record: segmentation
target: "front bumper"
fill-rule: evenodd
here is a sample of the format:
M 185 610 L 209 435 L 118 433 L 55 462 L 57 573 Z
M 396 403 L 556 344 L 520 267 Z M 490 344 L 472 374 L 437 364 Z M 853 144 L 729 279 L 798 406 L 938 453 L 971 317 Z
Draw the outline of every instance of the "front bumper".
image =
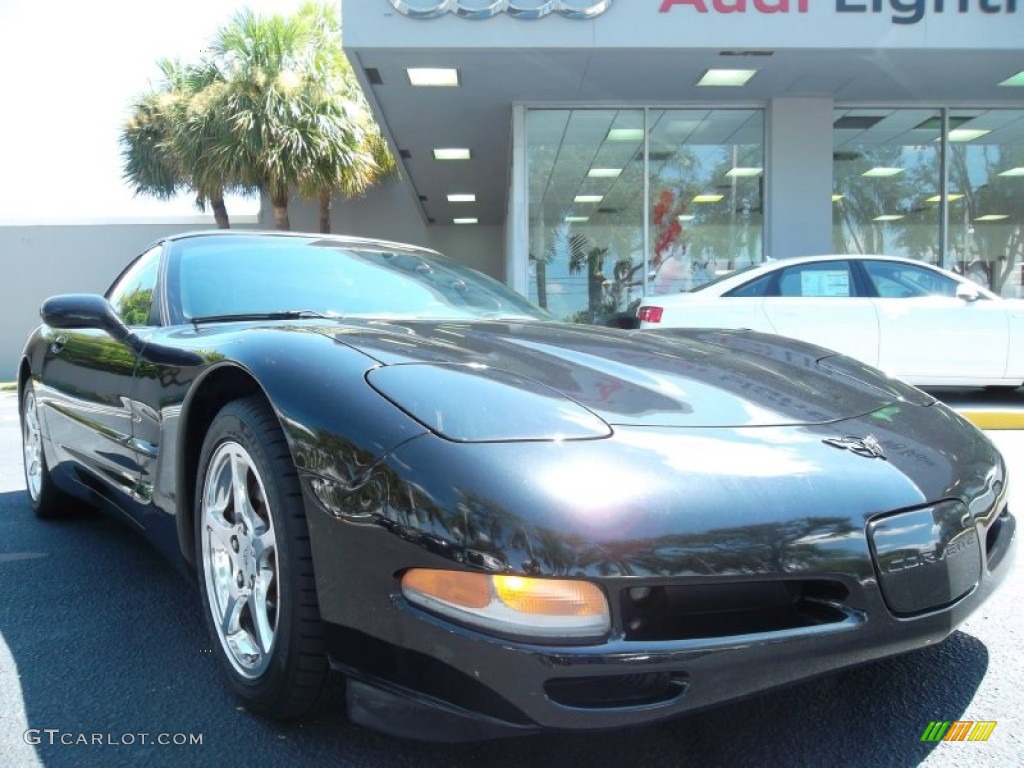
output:
M 492 637 L 425 613 L 392 593 L 386 622 L 369 616 L 364 628 L 328 624 L 334 667 L 348 678 L 348 713 L 354 722 L 397 736 L 433 741 L 481 740 L 547 729 L 571 730 L 626 727 L 662 720 L 844 668 L 920 648 L 943 640 L 986 599 L 1011 569 L 1015 552 L 1015 518 L 1006 510 L 979 534 L 984 562 L 978 585 L 952 605 L 910 617 L 894 616 L 876 582 L 854 584 L 843 599 L 831 601 L 832 616 L 823 623 L 731 636 L 663 641 L 623 640 L 622 611 L 615 611 L 618 638 L 599 645 L 554 647 Z M 372 627 L 384 622 L 389 629 L 375 636 Z M 622 589 L 656 581 L 628 581 Z M 364 606 L 372 603 L 372 596 L 360 594 Z
M 349 679 L 348 704 L 353 721 L 393 734 L 426 740 L 482 739 L 546 729 L 569 730 L 616 728 L 649 723 L 939 642 L 976 610 L 1012 569 L 1017 525 L 1007 506 L 1002 460 L 987 443 L 953 419 L 943 439 L 897 442 L 873 426 L 891 453 L 886 461 L 868 459 L 824 445 L 816 428 L 779 433 L 790 445 L 800 440 L 799 473 L 766 472 L 753 464 L 744 477 L 710 475 L 711 463 L 667 481 L 662 460 L 681 443 L 677 435 L 664 442 L 656 430 L 574 445 L 455 445 L 429 437 L 413 439 L 340 501 L 328 499 L 309 476 L 304 483 L 321 611 L 330 633 L 332 664 Z M 603 643 L 559 646 L 493 636 L 421 611 L 401 597 L 400 578 L 406 568 L 505 569 L 537 576 L 585 578 L 603 587 L 611 607 L 612 630 Z M 597 498 L 587 510 L 567 508 L 563 496 L 552 500 L 537 469 L 559 461 L 563 479 L 573 466 L 615 468 L 613 458 L 636 475 L 629 488 L 641 489 L 605 515 Z M 904 512 L 916 523 L 929 499 L 955 499 L 959 488 L 972 500 L 962 516 L 936 512 L 934 547 L 912 538 L 903 546 L 891 518 Z M 944 561 L 957 578 L 923 606 L 905 599 L 922 573 L 942 579 Z M 718 441 L 744 451 L 743 434 L 718 431 L 696 435 L 705 450 Z M 647 607 L 637 596 L 651 591 L 661 600 Z M 964 567 L 976 567 L 973 583 L 964 581 Z M 586 489 L 579 482 L 572 498 L 581 498 Z

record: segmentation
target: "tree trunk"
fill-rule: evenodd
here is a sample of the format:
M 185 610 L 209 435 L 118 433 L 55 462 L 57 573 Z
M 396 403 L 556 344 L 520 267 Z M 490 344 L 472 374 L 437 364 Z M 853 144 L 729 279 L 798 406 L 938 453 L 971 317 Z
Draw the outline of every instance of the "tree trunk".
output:
M 535 260 L 537 296 L 537 303 L 543 308 L 547 309 L 546 263 L 540 259 Z
M 588 273 L 588 310 L 591 316 L 591 322 L 596 322 L 603 309 L 604 276 L 600 269 L 601 264 L 590 261 Z
M 230 229 L 229 219 L 223 195 L 222 193 L 215 193 L 209 198 L 218 228 L 223 229 Z
M 327 234 L 331 232 L 331 223 L 330 218 L 333 196 L 331 191 L 325 189 L 320 191 L 319 196 L 319 233 Z
M 290 230 L 290 224 L 287 207 L 288 203 L 287 193 L 283 195 L 271 195 L 271 201 L 274 213 L 275 226 L 277 230 Z

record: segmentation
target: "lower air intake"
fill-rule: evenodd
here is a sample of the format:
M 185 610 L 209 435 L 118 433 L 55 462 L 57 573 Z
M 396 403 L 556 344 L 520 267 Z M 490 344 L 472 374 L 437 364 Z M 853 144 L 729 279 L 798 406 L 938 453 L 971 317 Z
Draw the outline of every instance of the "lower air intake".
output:
M 556 703 L 568 707 L 590 709 L 622 708 L 648 706 L 675 700 L 685 693 L 687 686 L 686 676 L 682 674 L 662 672 L 626 675 L 552 679 L 545 682 L 545 690 L 549 698 Z

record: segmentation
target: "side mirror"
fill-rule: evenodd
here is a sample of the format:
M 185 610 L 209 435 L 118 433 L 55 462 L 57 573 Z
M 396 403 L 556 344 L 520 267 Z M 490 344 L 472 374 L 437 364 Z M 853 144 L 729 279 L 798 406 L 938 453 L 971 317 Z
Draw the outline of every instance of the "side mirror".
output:
M 125 340 L 132 333 L 118 316 L 111 305 L 103 296 L 91 294 L 64 294 L 44 300 L 40 310 L 40 315 L 43 322 L 52 327 L 66 329 L 98 329 L 106 331 L 119 340 Z
M 972 303 L 978 300 L 981 296 L 977 289 L 965 283 L 958 283 L 956 291 L 956 298 L 968 303 Z
M 66 294 L 49 298 L 43 302 L 40 311 L 42 321 L 52 327 L 62 329 L 96 329 L 106 331 L 115 339 L 123 342 L 146 360 L 154 364 L 181 367 L 194 366 L 203 363 L 203 357 L 198 353 L 169 346 L 143 342 L 129 327 L 124 324 L 111 305 L 103 296 L 88 294 Z

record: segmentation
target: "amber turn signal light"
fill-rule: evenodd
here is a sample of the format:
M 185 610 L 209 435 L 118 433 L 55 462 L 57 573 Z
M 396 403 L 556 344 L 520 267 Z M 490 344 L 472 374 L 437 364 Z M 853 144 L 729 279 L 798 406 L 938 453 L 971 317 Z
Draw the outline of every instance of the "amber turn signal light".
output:
M 538 578 L 502 574 L 496 575 L 467 572 L 426 569 L 412 569 L 404 574 L 401 582 L 403 595 L 414 604 L 440 614 L 493 631 L 544 638 L 572 638 L 593 637 L 605 634 L 610 629 L 610 614 L 607 599 L 600 587 L 588 581 Z

